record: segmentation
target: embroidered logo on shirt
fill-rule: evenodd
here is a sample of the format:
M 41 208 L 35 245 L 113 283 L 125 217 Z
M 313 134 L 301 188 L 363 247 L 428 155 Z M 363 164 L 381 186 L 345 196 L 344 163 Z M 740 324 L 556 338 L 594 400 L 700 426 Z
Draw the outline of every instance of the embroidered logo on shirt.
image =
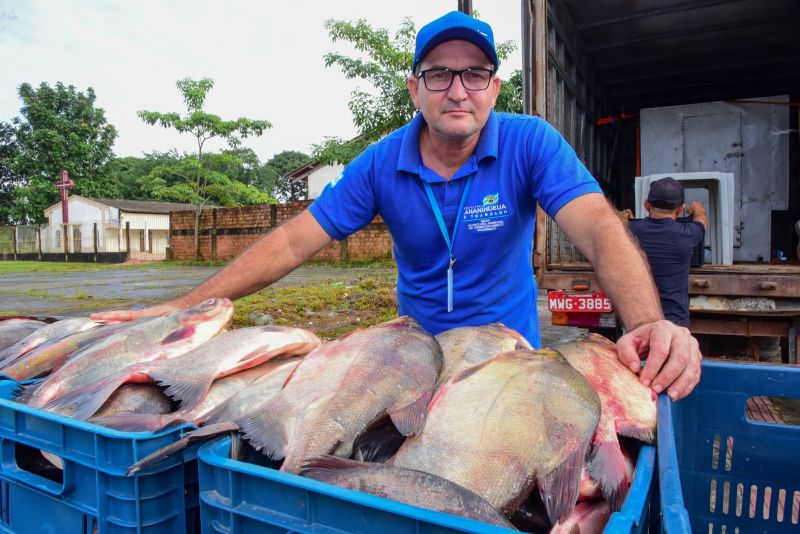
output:
M 462 221 L 466 221 L 468 230 L 479 232 L 492 232 L 506 225 L 504 219 L 510 216 L 510 211 L 506 203 L 500 201 L 499 191 L 493 194 L 485 195 L 480 204 L 465 207 Z
M 342 171 L 336 176 L 331 180 L 330 184 L 331 188 L 334 188 L 337 184 L 343 177 L 344 172 Z

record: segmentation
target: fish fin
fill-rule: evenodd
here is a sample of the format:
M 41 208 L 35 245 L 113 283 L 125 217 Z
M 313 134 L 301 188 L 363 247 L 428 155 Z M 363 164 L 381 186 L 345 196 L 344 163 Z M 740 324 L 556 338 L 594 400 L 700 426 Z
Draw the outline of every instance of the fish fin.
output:
M 181 402 L 181 410 L 185 411 L 193 409 L 200 403 L 207 393 L 213 381 L 213 376 L 208 380 L 199 380 L 177 375 L 183 370 L 164 366 L 159 368 L 149 369 L 147 373 L 155 382 L 162 386 L 167 386 L 163 393 Z
M 328 483 L 332 483 L 338 472 L 351 469 L 368 467 L 370 464 L 362 462 L 329 455 L 319 457 L 311 458 L 304 462 L 298 474 L 301 476 Z
M 397 429 L 403 436 L 415 435 L 422 431 L 425 423 L 427 409 L 433 395 L 433 389 L 429 389 L 418 398 L 408 405 L 399 408 L 393 407 L 389 410 L 389 416 Z
M 190 325 L 172 332 L 164 338 L 161 342 L 162 345 L 164 345 L 182 340 L 191 336 L 195 333 L 196 329 L 195 325 Z
M 154 432 L 173 424 L 188 422 L 178 418 L 169 417 L 169 415 L 155 414 L 126 413 L 122 414 L 92 417 L 87 420 L 94 424 L 117 430 L 129 432 Z
M 237 432 L 230 432 L 231 445 L 230 454 L 230 460 L 241 461 L 244 459 L 244 453 L 242 439 L 241 435 Z
M 187 433 L 180 439 L 151 453 L 129 467 L 125 476 L 131 476 L 146 468 L 156 464 L 165 459 L 199 441 L 204 441 L 228 432 L 238 430 L 238 426 L 233 423 L 228 422 L 215 425 L 209 425 Z
M 246 416 L 236 421 L 243 430 L 245 439 L 249 440 L 254 448 L 273 460 L 279 460 L 285 457 L 288 441 L 286 430 L 278 416 L 267 406 L 264 410 L 252 415 Z
M 388 419 L 382 418 L 380 424 L 366 430 L 356 439 L 354 444 L 355 452 L 355 459 L 368 462 L 385 463 L 383 462 L 394 455 L 402 443 L 406 438 L 399 433 L 394 425 Z
M 84 387 L 70 392 L 52 399 L 41 408 L 45 410 L 62 414 L 83 420 L 88 418 L 100 409 L 109 398 L 127 379 L 128 373 L 120 373 L 114 376 L 95 382 Z
M 562 464 L 552 472 L 537 479 L 537 484 L 549 518 L 553 525 L 566 517 L 576 505 L 580 487 L 581 473 L 588 448 L 588 441 L 569 454 Z
M 646 428 L 622 421 L 616 421 L 616 429 L 617 433 L 623 436 L 634 438 L 647 444 L 655 444 L 656 432 L 655 427 L 651 428 Z
M 614 441 L 605 441 L 596 444 L 588 460 L 586 470 L 589 477 L 598 482 L 603 495 L 610 503 L 614 512 L 620 509 L 628 490 L 629 482 L 623 454 L 618 441 L 614 438 Z
M 18 384 L 18 388 L 14 390 L 13 394 L 15 398 L 15 401 L 19 402 L 23 404 L 27 404 L 39 388 L 45 381 L 40 381 L 26 384 Z
M 217 420 L 222 416 L 223 416 L 228 407 L 229 403 L 233 397 L 232 396 L 208 411 L 196 418 L 195 424 L 200 424 L 220 422 Z

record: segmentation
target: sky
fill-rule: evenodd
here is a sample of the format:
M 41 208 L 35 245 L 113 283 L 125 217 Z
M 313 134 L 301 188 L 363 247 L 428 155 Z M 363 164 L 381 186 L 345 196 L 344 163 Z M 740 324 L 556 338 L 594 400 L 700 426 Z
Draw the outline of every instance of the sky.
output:
M 394 34 L 404 17 L 410 17 L 417 28 L 458 6 L 457 0 L 405 0 L 398 2 L 359 0 L 314 1 L 298 0 L 265 1 L 149 0 L 0 0 L 0 121 L 7 121 L 18 115 L 21 103 L 16 91 L 21 83 L 62 82 L 83 91 L 90 86 L 96 91 L 96 105 L 105 110 L 107 120 L 119 130 L 114 149 L 117 156 L 140 156 L 146 152 L 170 150 L 196 151 L 195 138 L 141 122 L 136 111 L 182 112 L 186 110 L 174 82 L 184 77 L 213 79 L 215 84 L 206 101 L 205 109 L 226 119 L 247 118 L 269 120 L 274 126 L 261 137 L 243 141 L 264 161 L 285 149 L 311 153 L 312 145 L 332 136 L 348 138 L 356 134 L 347 104 L 354 88 L 369 89 L 369 84 L 346 79 L 337 67 L 325 68 L 323 57 L 329 51 L 357 55 L 349 43 L 332 43 L 323 25 L 326 19 L 354 21 L 363 19 Z M 496 43 L 512 40 L 521 45 L 521 0 L 473 0 L 473 8 L 493 27 Z M 502 80 L 521 67 L 521 54 L 517 50 L 500 67 L 499 74 Z M 203 150 L 225 148 L 224 142 L 209 142 Z

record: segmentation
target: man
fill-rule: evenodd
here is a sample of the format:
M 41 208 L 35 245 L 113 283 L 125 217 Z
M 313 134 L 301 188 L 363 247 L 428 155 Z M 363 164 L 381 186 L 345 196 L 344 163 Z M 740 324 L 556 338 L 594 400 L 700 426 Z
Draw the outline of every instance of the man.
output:
M 663 312 L 666 319 L 678 325 L 689 328 L 689 318 L 688 282 L 691 259 L 694 250 L 704 239 L 707 220 L 703 204 L 697 201 L 692 202 L 687 212 L 693 215 L 693 222 L 678 222 L 677 219 L 685 207 L 684 189 L 680 182 L 670 177 L 666 177 L 652 183 L 644 206 L 648 214 L 648 218 L 630 221 L 629 226 L 647 257 L 655 283 L 658 289 Z
M 641 254 L 602 195 L 598 185 L 559 134 L 539 117 L 493 113 L 501 82 L 495 75 L 498 62 L 490 25 L 458 12 L 451 12 L 419 30 L 408 89 L 419 112 L 411 122 L 368 148 L 343 171 L 308 209 L 249 248 L 231 264 L 180 299 L 142 311 L 96 314 L 97 318 L 129 319 L 174 311 L 213 296 L 238 298 L 263 288 L 293 270 L 334 239 L 341 239 L 366 225 L 379 212 L 392 234 L 397 265 L 399 313 L 412 316 L 433 334 L 448 328 L 500 321 L 522 333 L 535 346 L 540 346 L 536 308 L 536 288 L 530 261 L 537 200 L 598 269 L 600 281 L 631 331 L 618 342 L 620 359 L 635 372 L 640 371 L 640 357 L 650 357 L 640 380 L 660 392 L 667 389 L 674 400 L 687 395 L 700 377 L 700 354 L 696 340 L 685 330 L 663 320 L 657 294 Z

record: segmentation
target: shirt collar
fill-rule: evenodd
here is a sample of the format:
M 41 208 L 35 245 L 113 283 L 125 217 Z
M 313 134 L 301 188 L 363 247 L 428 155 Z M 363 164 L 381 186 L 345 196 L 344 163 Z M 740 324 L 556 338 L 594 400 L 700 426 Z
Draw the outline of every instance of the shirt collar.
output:
M 423 168 L 419 145 L 419 137 L 425 122 L 422 113 L 417 113 L 407 126 L 402 139 L 397 166 L 397 170 L 407 172 L 421 176 Z M 474 156 L 467 161 L 461 171 L 452 178 L 456 179 L 476 171 L 477 164 L 487 158 L 497 159 L 499 140 L 499 126 L 495 112 L 491 110 L 489 118 L 481 133 Z

